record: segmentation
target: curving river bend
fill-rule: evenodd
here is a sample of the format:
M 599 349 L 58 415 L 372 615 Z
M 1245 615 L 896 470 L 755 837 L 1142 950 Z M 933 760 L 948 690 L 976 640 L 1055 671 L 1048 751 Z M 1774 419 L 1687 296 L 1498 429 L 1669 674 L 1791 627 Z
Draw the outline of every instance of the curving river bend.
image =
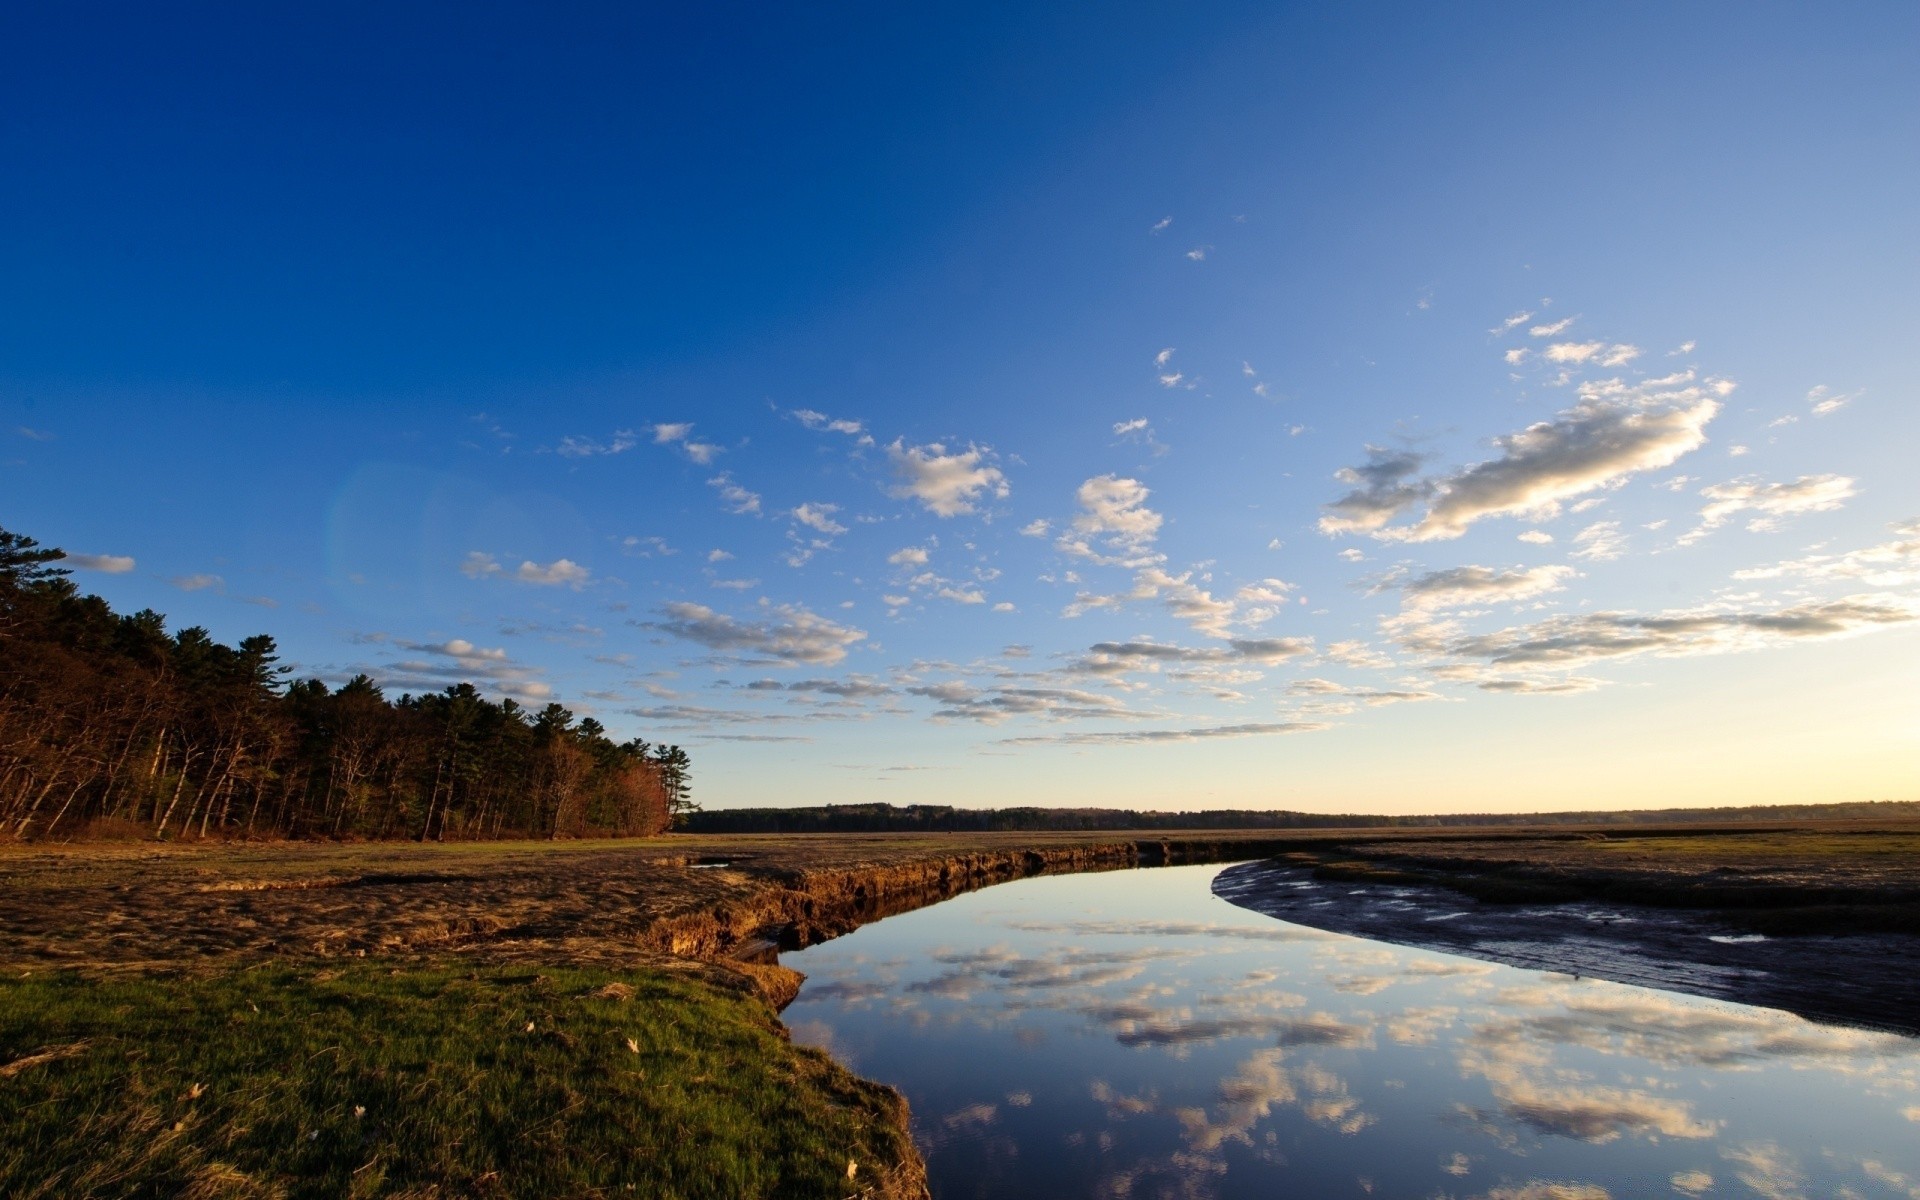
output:
M 781 958 L 809 979 L 784 1016 L 797 1040 L 822 1047 L 860 1073 L 905 1092 L 936 1197 L 1473 1197 L 1488 1200 L 1625 1200 L 1637 1197 L 1920 1197 L 1920 1039 L 1812 1023 L 1780 1012 L 1511 967 L 1309 929 L 1247 911 L 1211 894 L 1218 865 L 1037 878 L 961 896 Z

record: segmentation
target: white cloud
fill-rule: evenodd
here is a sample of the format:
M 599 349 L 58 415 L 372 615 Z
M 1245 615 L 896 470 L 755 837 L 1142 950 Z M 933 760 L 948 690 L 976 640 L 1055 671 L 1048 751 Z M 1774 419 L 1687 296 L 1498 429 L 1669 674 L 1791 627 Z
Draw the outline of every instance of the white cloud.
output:
M 834 432 L 857 437 L 864 433 L 863 423 L 855 420 L 830 418 L 825 414 L 806 409 L 792 410 L 792 416 L 806 427 L 812 430 Z
M 1770 610 L 1694 609 L 1648 615 L 1608 612 L 1553 617 L 1541 622 L 1478 635 L 1442 633 L 1424 638 L 1420 648 L 1506 667 L 1568 667 L 1638 655 L 1687 656 L 1738 652 L 1797 642 L 1849 636 L 1920 619 L 1920 612 L 1909 599 L 1886 595 L 1861 595 Z
M 1665 467 L 1705 442 L 1704 426 L 1720 411 L 1720 399 L 1733 385 L 1717 381 L 1700 386 L 1689 372 L 1630 385 L 1615 379 L 1583 385 L 1579 403 L 1550 419 L 1493 440 L 1498 456 L 1434 480 L 1413 479 L 1421 460 L 1416 455 L 1370 447 L 1368 465 L 1341 470 L 1335 477 L 1356 486 L 1354 491 L 1329 505 L 1319 527 L 1329 533 L 1357 531 L 1388 540 L 1425 541 L 1456 538 L 1477 520 L 1495 515 L 1552 514 L 1562 501 L 1622 482 L 1633 474 Z M 1431 496 L 1426 515 L 1413 526 L 1391 527 L 1389 521 Z
M 1555 343 L 1548 346 L 1543 355 L 1548 361 L 1561 364 L 1583 364 L 1591 362 L 1604 367 L 1622 366 L 1640 356 L 1641 350 L 1637 347 L 1626 344 L 1610 344 L 1596 341 L 1580 343 Z
M 1620 531 L 1620 523 L 1616 521 L 1600 521 L 1587 526 L 1574 535 L 1572 539 L 1575 548 L 1570 552 L 1573 557 L 1593 561 L 1611 561 L 1622 557 L 1626 550 L 1626 540 Z
M 742 621 L 695 603 L 671 602 L 661 610 L 667 619 L 644 625 L 724 653 L 768 658 L 782 665 L 812 664 L 829 665 L 843 660 L 851 646 L 869 636 L 863 631 L 839 624 L 799 606 L 785 605 L 771 608 L 772 617 L 757 621 Z
M 1201 245 L 1193 248 L 1186 252 L 1185 257 L 1192 261 L 1204 261 L 1212 247 L 1208 245 Z
M 792 510 L 790 516 L 797 522 L 829 536 L 846 533 L 847 527 L 832 520 L 832 514 L 838 511 L 838 505 L 820 502 L 806 502 Z
M 1162 218 L 1151 226 L 1149 232 L 1156 234 L 1160 233 L 1167 229 L 1173 223 L 1173 219 L 1170 215 Z
M 1228 638 L 1236 605 L 1230 600 L 1220 599 L 1191 582 L 1192 572 L 1174 576 L 1156 566 L 1143 569 L 1136 574 L 1133 588 L 1127 592 L 1107 595 L 1079 593 L 1074 602 L 1063 609 L 1062 616 L 1072 618 L 1097 609 L 1121 607 L 1130 602 L 1158 599 L 1172 615 L 1187 622 L 1197 631 L 1212 637 Z
M 1554 540 L 1552 535 L 1540 530 L 1527 530 L 1517 535 L 1517 540 L 1525 543 L 1539 545 L 1551 544 Z
M 1531 320 L 1534 314 L 1530 311 L 1523 311 L 1514 314 L 1503 320 L 1497 328 L 1489 330 L 1490 335 L 1497 337 L 1507 333 Z
M 722 501 L 728 511 L 737 515 L 758 515 L 761 511 L 762 496 L 737 484 L 727 472 L 723 472 L 707 481 L 709 486 L 718 489 Z
M 206 573 L 200 573 L 173 577 L 168 581 L 174 586 L 184 591 L 219 590 L 224 589 L 225 581 L 221 575 Z
M 716 563 L 733 559 L 734 555 L 729 552 L 722 549 L 715 549 L 710 550 L 706 558 L 709 563 Z
M 1159 375 L 1158 380 L 1163 387 L 1172 388 L 1180 386 L 1184 380 L 1184 375 L 1179 372 L 1167 372 Z
M 1074 520 L 1075 529 L 1085 534 L 1106 535 L 1111 545 L 1128 549 L 1137 549 L 1153 541 L 1163 522 L 1162 516 L 1144 505 L 1151 491 L 1135 479 L 1104 475 L 1084 481 L 1078 490 L 1077 497 L 1083 510 Z
M 1525 600 L 1561 590 L 1578 572 L 1564 564 L 1505 570 L 1475 564 L 1425 573 L 1395 585 L 1409 608 L 1428 610 Z
M 691 460 L 700 465 L 709 465 L 717 454 L 721 453 L 723 448 L 717 445 L 690 440 L 694 426 L 692 422 L 677 423 L 662 423 L 651 426 L 655 444 L 664 445 L 678 444 L 682 450 Z
M 1048 536 L 1050 529 L 1050 522 L 1046 519 L 1040 518 L 1032 521 L 1020 528 L 1018 532 L 1023 536 L 1041 538 Z
M 1836 393 L 1823 384 L 1810 390 L 1806 396 L 1815 417 L 1829 416 L 1854 399 L 1857 394 L 1844 394 Z
M 1761 568 L 1753 568 L 1735 572 L 1734 578 L 1742 581 L 1798 576 L 1820 579 L 1857 579 L 1877 587 L 1895 587 L 1920 582 L 1920 518 L 1895 524 L 1892 529 L 1898 536 L 1895 540 L 1838 555 L 1814 555 Z
M 556 452 L 567 457 L 584 457 L 616 455 L 633 448 L 637 443 L 637 436 L 633 430 L 618 430 L 608 442 L 597 442 L 591 439 L 573 436 L 563 437 Z
M 1164 369 L 1169 363 L 1175 352 L 1175 348 L 1169 347 L 1161 350 L 1154 356 L 1154 365 L 1156 369 Z
M 887 560 L 890 564 L 903 566 L 908 565 L 925 565 L 929 560 L 929 551 L 923 547 L 908 547 L 897 551 L 890 555 Z
M 1570 317 L 1548 324 L 1535 325 L 1529 331 L 1530 336 L 1537 338 L 1543 338 L 1556 336 L 1564 332 L 1574 324 L 1575 318 Z M 1509 326 L 1519 323 L 1510 319 Z
M 394 645 L 429 657 L 404 660 L 368 668 L 366 672 L 382 687 L 423 692 L 436 691 L 454 682 L 471 682 L 485 691 L 532 703 L 553 699 L 553 687 L 539 679 L 539 669 L 514 663 L 504 649 L 479 647 L 467 639 L 456 638 L 436 644 L 395 640 Z M 364 640 L 387 641 L 386 637 L 377 635 Z
M 1000 744 L 1014 746 L 1071 745 L 1149 744 L 1198 741 L 1311 732 L 1329 729 L 1331 725 L 1322 722 L 1286 721 L 1178 729 L 1128 730 L 1109 732 L 1079 732 L 1001 739 Z
M 1520 365 L 1529 355 L 1529 350 L 1524 347 L 1515 347 L 1505 351 L 1503 355 L 1504 361 L 1509 365 Z
M 675 555 L 679 552 L 671 547 L 664 538 L 657 536 L 629 536 L 621 539 L 621 545 L 624 551 L 638 557 L 652 557 L 656 555 L 667 557 Z
M 590 570 L 563 557 L 545 565 L 529 561 L 523 561 L 513 575 L 518 581 L 542 586 L 567 586 L 577 590 L 589 581 Z
M 136 559 L 131 556 L 67 553 L 60 562 L 78 569 L 96 571 L 109 574 L 124 574 L 133 571 L 136 566 Z
M 1010 602 L 996 602 L 992 607 L 992 611 L 997 612 L 1012 612 L 1016 611 L 1015 605 Z
M 896 474 L 903 482 L 892 491 L 896 497 L 917 499 L 928 510 L 943 518 L 974 512 L 976 502 L 984 491 L 1003 499 L 1011 493 L 1004 475 L 998 468 L 982 462 L 988 451 L 971 445 L 966 451 L 949 454 L 943 445 L 937 443 L 906 448 L 899 439 L 886 448 Z
M 1147 429 L 1149 425 L 1149 420 L 1143 417 L 1114 423 L 1112 429 L 1114 436 L 1121 436 Z
M 986 597 L 981 590 L 956 587 L 949 585 L 938 588 L 935 593 L 939 597 L 964 605 L 985 604 Z
M 1835 511 L 1857 494 L 1852 478 L 1835 475 L 1802 476 L 1792 482 L 1764 484 L 1744 479 L 1707 487 L 1700 492 L 1711 502 L 1701 511 L 1701 524 L 1678 540 L 1683 545 L 1696 542 L 1742 512 L 1758 513 L 1747 525 L 1749 531 L 1764 532 L 1776 529 L 1780 518 L 1803 513 Z
M 469 551 L 460 566 L 461 573 L 470 578 L 486 578 L 501 574 L 503 569 L 494 556 L 478 551 Z

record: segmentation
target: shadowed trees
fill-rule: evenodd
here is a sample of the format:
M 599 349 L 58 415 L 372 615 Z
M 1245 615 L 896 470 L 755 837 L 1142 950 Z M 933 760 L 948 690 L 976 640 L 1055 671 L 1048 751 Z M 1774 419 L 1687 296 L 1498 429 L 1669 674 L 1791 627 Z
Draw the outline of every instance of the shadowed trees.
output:
M 440 839 L 649 835 L 664 831 L 687 802 L 689 762 L 678 746 L 652 753 L 642 740 L 616 744 L 600 724 L 551 703 L 535 715 L 511 699 L 490 700 L 469 683 L 392 701 L 364 674 L 331 689 L 317 678 L 288 683 L 273 638 L 261 634 L 227 647 L 196 626 L 169 634 L 160 613 L 115 614 L 101 597 L 80 594 L 58 565 L 63 553 L 0 529 L 0 837 L 25 838 L 119 831 L 160 837 L 299 836 Z

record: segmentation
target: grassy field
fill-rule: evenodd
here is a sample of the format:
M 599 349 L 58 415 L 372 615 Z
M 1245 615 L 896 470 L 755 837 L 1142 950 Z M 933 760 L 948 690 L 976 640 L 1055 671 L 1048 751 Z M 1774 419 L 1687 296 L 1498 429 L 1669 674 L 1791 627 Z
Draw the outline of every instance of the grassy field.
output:
M 353 963 L 333 968 L 308 962 L 189 973 L 93 975 L 62 970 L 0 980 L 0 1194 L 17 1198 L 153 1196 L 288 1197 L 397 1196 L 549 1197 L 630 1194 L 659 1198 L 858 1195 L 910 1154 L 893 1092 L 859 1080 L 818 1053 L 789 1045 L 772 1011 L 754 995 L 670 972 Z

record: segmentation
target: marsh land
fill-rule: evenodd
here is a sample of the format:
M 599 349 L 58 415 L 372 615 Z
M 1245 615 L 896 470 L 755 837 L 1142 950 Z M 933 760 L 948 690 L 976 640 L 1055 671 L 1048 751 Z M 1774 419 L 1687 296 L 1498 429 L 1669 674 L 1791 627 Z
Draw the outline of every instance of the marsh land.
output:
M 799 976 L 770 962 L 775 952 L 831 939 L 873 919 L 1012 878 L 1133 866 L 1278 858 L 1290 870 L 1484 894 L 1487 910 L 1627 888 L 1611 902 L 1681 904 L 1769 930 L 1777 939 L 1887 936 L 1913 960 L 1912 917 L 1920 884 L 1911 823 L 1838 823 L 1663 831 L 1266 831 L 1239 833 L 679 836 L 619 842 L 12 846 L 0 851 L 0 1190 L 10 1195 L 663 1195 L 918 1195 L 926 1186 L 899 1097 L 786 1038 L 774 1011 L 794 996 Z

